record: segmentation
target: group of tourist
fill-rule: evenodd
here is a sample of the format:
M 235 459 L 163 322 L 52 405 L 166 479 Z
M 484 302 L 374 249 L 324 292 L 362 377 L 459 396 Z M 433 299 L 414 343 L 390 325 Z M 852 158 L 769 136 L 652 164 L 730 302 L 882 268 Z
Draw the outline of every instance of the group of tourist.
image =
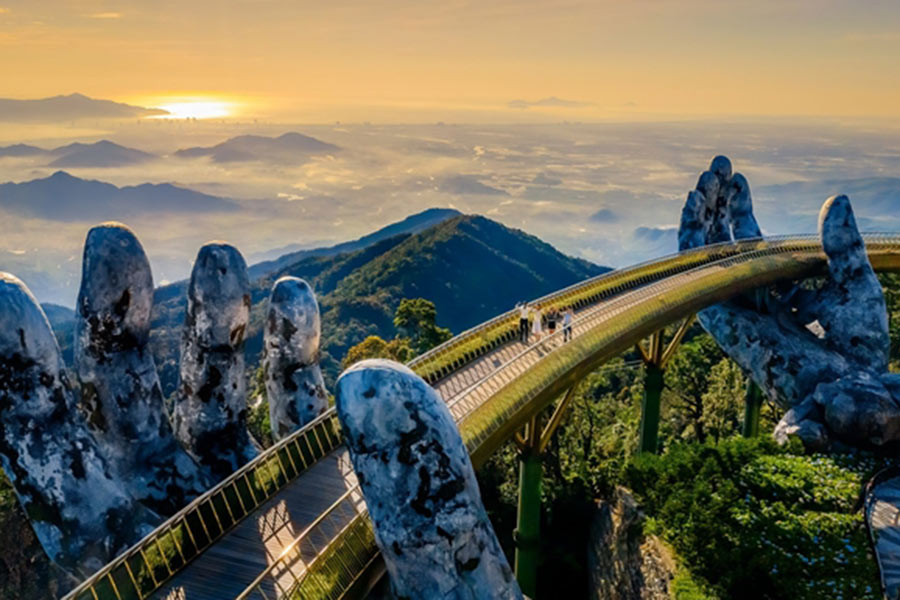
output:
M 522 302 L 517 305 L 519 312 L 519 339 L 523 344 L 528 344 L 530 335 L 534 335 L 534 343 L 539 343 L 543 338 L 545 327 L 549 336 L 555 333 L 557 325 L 561 323 L 563 330 L 563 343 L 568 342 L 572 336 L 572 323 L 574 319 L 574 312 L 573 307 L 569 306 L 561 310 L 552 306 L 545 314 L 538 304 L 530 305 L 526 302 Z

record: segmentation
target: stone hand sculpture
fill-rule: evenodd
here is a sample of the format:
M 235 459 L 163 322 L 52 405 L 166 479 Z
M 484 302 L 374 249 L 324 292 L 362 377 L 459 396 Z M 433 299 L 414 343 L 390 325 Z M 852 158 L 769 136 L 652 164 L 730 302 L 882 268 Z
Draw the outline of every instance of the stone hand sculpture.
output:
M 164 404 L 156 367 L 149 348 L 150 314 L 153 297 L 153 282 L 149 263 L 140 242 L 128 228 L 118 223 L 108 223 L 90 229 L 85 242 L 82 279 L 77 304 L 74 361 L 82 391 L 80 404 L 88 424 L 119 480 L 136 499 L 160 514 L 171 515 L 211 486 L 211 481 L 175 439 Z
M 245 261 L 237 249 L 225 243 L 211 242 L 201 247 L 193 268 L 189 286 L 186 318 L 181 347 L 180 382 L 174 408 L 173 423 L 176 436 L 200 464 L 208 468 L 217 481 L 223 479 L 259 454 L 260 448 L 247 429 L 247 416 L 244 344 L 251 303 L 248 272 Z
M 280 440 L 321 414 L 329 405 L 323 377 L 319 366 L 320 320 L 318 304 L 311 288 L 303 279 L 287 276 L 277 280 L 270 295 L 264 335 L 265 359 L 265 379 L 273 440 Z
M 51 559 L 72 573 L 83 577 L 95 571 L 152 529 L 161 519 L 135 501 L 122 486 L 78 411 L 65 373 L 56 339 L 42 310 L 24 284 L 13 276 L 0 272 L 0 462 L 40 542 Z
M 396 597 L 420 600 L 441 599 L 478 600 L 523 599 L 520 591 L 485 512 L 471 462 L 449 410 L 438 395 L 425 381 L 404 366 L 387 360 L 365 360 L 344 372 L 337 382 L 336 407 L 350 455 L 374 525 L 376 542 L 382 552 Z
M 795 434 L 811 449 L 822 450 L 844 446 L 878 446 L 900 439 L 900 376 L 887 373 L 889 343 L 888 326 L 883 292 L 870 264 L 847 196 L 835 196 L 824 202 L 819 219 L 819 234 L 829 263 L 826 283 L 815 291 L 796 286 L 782 286 L 767 292 L 763 303 L 745 297 L 709 307 L 698 314 L 699 321 L 724 349 L 777 404 L 789 409 L 774 431 L 780 442 Z M 762 236 L 753 214 L 749 185 L 743 176 L 732 172 L 730 160 L 723 156 L 715 157 L 709 170 L 701 174 L 696 190 L 690 192 L 683 210 L 679 232 L 679 248 L 683 250 L 714 243 Z

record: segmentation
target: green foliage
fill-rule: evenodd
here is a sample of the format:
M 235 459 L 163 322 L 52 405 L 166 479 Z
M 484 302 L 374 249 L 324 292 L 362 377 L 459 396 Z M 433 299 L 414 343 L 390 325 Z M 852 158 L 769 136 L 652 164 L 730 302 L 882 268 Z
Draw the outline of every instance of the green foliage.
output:
M 900 274 L 894 273 L 885 273 L 878 275 L 884 289 L 891 343 L 891 348 L 890 355 L 893 371 L 900 371 Z
M 619 478 L 619 473 L 628 459 L 636 450 L 638 443 L 642 386 L 642 371 L 637 368 L 623 368 L 619 370 L 601 370 L 593 373 L 584 380 L 573 398 L 564 423 L 552 440 L 545 457 L 545 467 L 554 474 L 554 481 L 558 483 L 579 481 L 592 497 L 604 496 L 613 490 Z M 609 363 L 610 367 L 623 366 L 622 358 Z M 553 494 L 559 485 L 548 487 L 548 494 Z
M 400 337 L 410 338 L 410 345 L 417 354 L 421 354 L 447 340 L 451 338 L 452 334 L 450 330 L 436 325 L 437 312 L 434 303 L 423 298 L 401 299 L 394 318 L 394 325 L 397 329 Z
M 704 333 L 681 345 L 666 368 L 664 379 L 665 391 L 663 397 L 663 415 L 674 438 L 692 438 L 702 443 L 706 439 L 707 433 L 706 425 L 711 419 L 706 414 L 706 404 L 703 399 L 709 387 L 713 367 L 723 360 L 724 355 L 711 337 Z
M 749 440 L 734 438 L 715 445 L 697 444 L 674 444 L 663 457 L 643 455 L 632 459 L 625 471 L 625 483 L 632 488 L 652 517 L 647 528 L 665 538 L 685 561 L 689 569 L 712 583 L 724 598 L 879 598 L 877 571 L 870 555 L 861 513 L 854 510 L 861 486 L 881 464 L 870 457 L 801 455 L 798 447 L 781 448 L 768 438 Z
M 256 440 L 265 448 L 271 447 L 273 441 L 271 430 L 269 407 L 266 390 L 264 365 L 260 364 L 253 372 L 248 386 L 250 407 L 248 417 L 248 429 Z
M 54 567 L 45 554 L 20 506 L 10 483 L 5 475 L 0 470 L 0 600 L 21 600 L 56 597 L 59 586 L 63 585 L 65 580 L 61 573 Z
M 746 395 L 746 377 L 740 368 L 730 359 L 723 359 L 713 366 L 709 373 L 707 390 L 702 394 L 703 413 L 700 419 L 704 431 L 716 442 L 738 433 L 743 413 L 743 404 L 740 400 Z
M 410 346 L 408 338 L 398 338 L 388 341 L 374 335 L 369 337 L 348 350 L 342 361 L 342 368 L 346 368 L 355 363 L 365 359 L 374 358 L 385 358 L 404 363 L 411 359 L 415 354 Z
M 697 578 L 687 569 L 679 565 L 676 570 L 675 575 L 670 585 L 670 593 L 673 600 L 719 600 L 718 596 L 711 590 L 709 585 Z

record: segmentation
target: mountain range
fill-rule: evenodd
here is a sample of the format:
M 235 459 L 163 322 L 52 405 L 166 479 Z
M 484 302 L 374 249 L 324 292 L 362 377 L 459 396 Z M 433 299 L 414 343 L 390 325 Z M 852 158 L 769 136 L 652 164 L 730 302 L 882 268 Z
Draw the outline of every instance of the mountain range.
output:
M 77 221 L 120 220 L 136 215 L 151 212 L 195 213 L 233 210 L 237 206 L 230 200 L 201 193 L 167 183 L 118 187 L 108 183 L 75 177 L 63 171 L 57 171 L 48 177 L 20 183 L 0 183 L 0 208 L 18 215 L 68 222 Z
M 345 242 L 330 247 L 314 248 L 302 248 L 297 245 L 285 246 L 255 255 L 256 261 L 249 269 L 251 278 L 257 278 L 284 268 L 304 258 L 315 256 L 331 256 L 361 249 L 388 238 L 399 235 L 417 233 L 432 226 L 454 217 L 463 215 L 458 210 L 446 208 L 431 208 L 412 215 L 353 241 Z
M 219 163 L 262 160 L 281 163 L 296 163 L 298 159 L 313 155 L 334 153 L 340 150 L 338 146 L 295 132 L 289 132 L 276 137 L 270 137 L 255 135 L 244 135 L 231 138 L 214 146 L 185 148 L 175 152 L 175 156 L 183 158 L 209 157 L 213 161 Z
M 51 121 L 89 119 L 137 118 L 152 116 L 164 116 L 170 113 L 162 109 L 141 107 L 102 99 L 94 99 L 78 93 L 68 94 L 39 99 L 8 99 L 0 98 L 0 121 Z
M 336 253 L 308 251 L 292 260 L 274 261 L 251 281 L 252 308 L 246 348 L 248 364 L 256 365 L 262 346 L 262 329 L 266 304 L 272 284 L 284 274 L 305 278 L 317 292 L 322 316 L 322 365 L 329 382 L 338 374 L 341 360 L 348 348 L 370 335 L 394 337 L 393 314 L 401 299 L 421 297 L 435 302 L 439 324 L 457 333 L 512 307 L 518 301 L 537 297 L 609 269 L 565 255 L 537 238 L 480 216 L 426 211 L 386 228 L 389 236 L 383 230 L 342 246 L 348 250 Z M 156 289 L 152 319 L 151 344 L 166 396 L 172 393 L 177 383 L 179 345 L 185 310 L 187 282 L 179 282 Z M 54 327 L 67 359 L 71 360 L 71 321 L 55 319 Z M 423 222 L 444 216 L 442 220 L 412 234 Z
M 0 157 L 46 157 L 50 162 L 45 166 L 60 168 L 83 167 L 117 167 L 138 164 L 157 159 L 155 155 L 135 149 L 126 147 L 107 140 L 102 140 L 91 144 L 79 143 L 74 143 L 52 149 L 45 149 L 30 145 L 22 144 L 0 147 Z

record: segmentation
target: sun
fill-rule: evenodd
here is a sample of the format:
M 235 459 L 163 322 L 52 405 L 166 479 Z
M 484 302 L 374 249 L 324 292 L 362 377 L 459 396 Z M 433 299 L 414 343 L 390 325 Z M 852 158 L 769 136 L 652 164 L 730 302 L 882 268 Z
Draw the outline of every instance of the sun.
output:
M 174 102 L 159 104 L 158 108 L 165 110 L 169 114 L 160 116 L 160 118 L 189 119 L 198 119 L 221 118 L 230 116 L 234 112 L 231 103 L 219 101 L 184 101 L 182 102 Z

